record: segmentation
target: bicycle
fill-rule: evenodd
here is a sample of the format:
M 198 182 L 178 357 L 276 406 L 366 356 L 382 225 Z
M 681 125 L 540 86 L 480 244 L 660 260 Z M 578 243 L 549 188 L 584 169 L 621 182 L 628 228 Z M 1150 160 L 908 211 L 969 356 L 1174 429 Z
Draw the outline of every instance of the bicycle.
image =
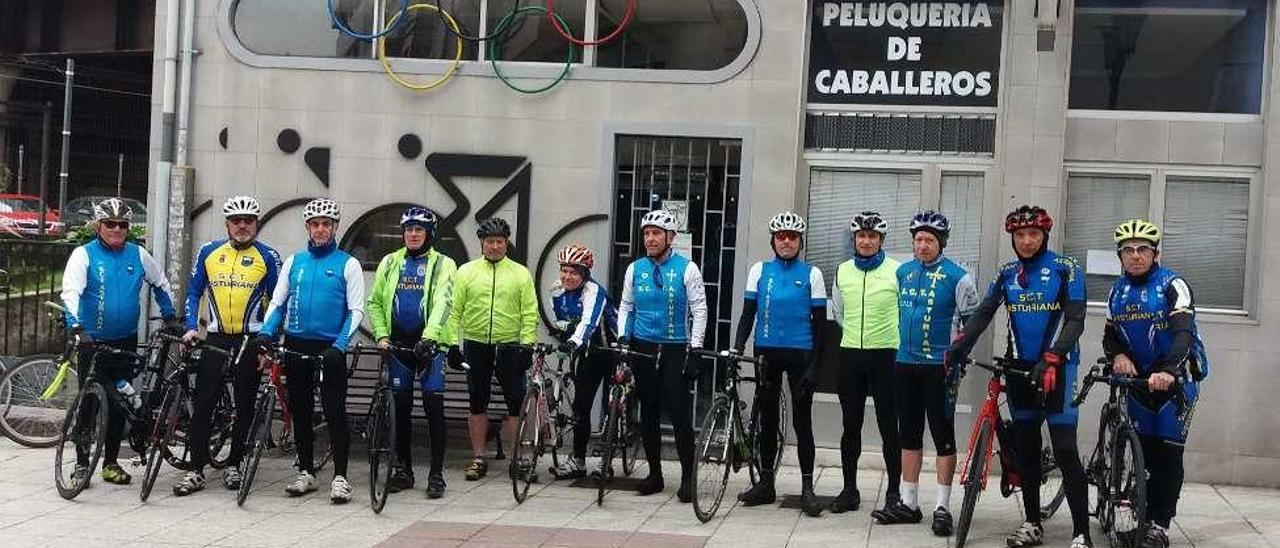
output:
M 548 367 L 546 358 L 548 354 L 557 352 L 554 346 L 543 343 L 536 343 L 531 347 L 534 355 L 533 363 L 526 375 L 526 390 L 517 427 L 512 459 L 509 465 L 514 497 L 519 504 L 525 501 L 531 484 L 537 481 L 537 463 L 543 453 L 550 449 L 553 463 L 552 472 L 559 466 L 559 449 L 572 446 L 572 438 L 575 421 L 572 410 L 573 386 L 572 375 L 564 371 L 564 360 L 563 356 L 556 367 Z
M 964 489 L 964 498 L 955 531 L 956 548 L 964 547 L 978 499 L 986 487 L 992 454 L 997 455 L 1001 466 L 1000 494 L 1005 498 L 1012 496 L 1023 484 L 1017 468 L 1017 459 L 1010 438 L 1012 421 L 1000 415 L 1000 396 L 1005 390 L 1005 380 L 1011 376 L 1028 379 L 1032 376 L 1028 370 L 1018 368 L 1013 360 L 996 357 L 993 365 L 972 361 L 968 362 L 992 373 L 987 385 L 987 395 L 980 406 L 972 428 L 966 453 L 961 470 L 961 484 Z M 1060 472 L 1049 446 L 1041 449 L 1041 501 L 1040 519 L 1047 519 L 1053 515 L 1065 499 L 1062 482 L 1056 479 Z
M 33 448 L 44 448 L 51 447 L 58 443 L 62 418 L 79 391 L 79 383 L 74 366 L 75 352 L 73 343 L 69 338 L 61 355 L 56 357 L 36 356 L 22 360 L 6 371 L 0 379 L 0 392 L 3 396 L 3 411 L 0 415 L 0 432 L 21 445 Z
M 322 358 L 289 350 L 280 345 L 258 348 L 259 355 L 265 358 L 263 369 L 268 373 L 259 384 L 254 414 L 245 438 L 247 454 L 243 455 L 238 466 L 242 478 L 237 494 L 237 505 L 242 507 L 249 494 L 262 456 L 268 448 L 275 447 L 271 429 L 276 403 L 280 403 L 282 426 L 279 445 L 283 455 L 291 452 L 294 445 L 292 426 L 292 415 L 284 385 L 285 379 L 283 360 L 287 355 L 314 363 L 319 386 L 323 379 Z M 315 470 L 323 469 L 332 455 L 332 445 L 315 462 Z M 318 432 L 326 425 L 319 423 L 314 426 L 314 431 Z
M 736 472 L 746 466 L 752 487 L 760 481 L 764 463 L 760 463 L 761 389 L 754 392 L 750 418 L 744 427 L 741 414 L 747 405 L 740 397 L 738 387 L 741 382 L 751 382 L 759 384 L 761 371 L 767 366 L 762 357 L 750 357 L 725 351 L 694 350 L 695 354 L 723 362 L 726 366 L 722 384 L 714 395 L 711 405 L 704 417 L 695 449 L 700 449 L 695 464 L 696 487 L 693 500 L 695 516 L 704 523 L 712 519 L 721 505 L 731 471 Z M 777 470 L 785 442 L 785 423 L 780 422 L 776 441 L 778 450 L 771 469 Z M 741 376 L 739 369 L 742 362 L 756 365 L 756 377 Z M 779 404 L 785 414 L 785 402 L 780 398 Z
M 637 406 L 631 403 L 631 396 L 635 389 L 634 376 L 630 363 L 633 358 L 655 359 L 655 356 L 630 350 L 628 347 L 614 343 L 609 346 L 602 346 L 597 348 L 615 355 L 616 361 L 614 373 L 609 379 L 607 405 L 607 416 L 604 429 L 604 440 L 601 447 L 601 459 L 599 472 L 595 476 L 597 487 L 597 505 L 601 506 L 609 483 L 613 476 L 612 461 L 616 453 L 621 458 L 624 475 L 629 476 L 633 473 L 636 461 L 643 446 L 636 420 Z
M 1134 547 L 1142 541 L 1150 524 L 1147 518 L 1146 471 L 1142 446 L 1128 410 L 1128 399 L 1130 390 L 1148 390 L 1147 378 L 1143 377 L 1125 377 L 1109 373 L 1112 363 L 1102 357 L 1084 378 L 1081 390 L 1071 405 L 1078 407 L 1085 400 L 1094 383 L 1101 382 L 1110 386 L 1110 394 L 1101 411 L 1098 441 L 1085 469 L 1086 481 L 1096 487 L 1098 494 L 1094 513 L 1111 546 Z M 1178 395 L 1183 394 L 1176 383 L 1171 389 L 1178 405 L 1185 405 Z
M 158 388 L 159 403 L 151 420 L 146 439 L 145 468 L 140 493 L 140 501 L 146 502 L 158 477 L 162 462 L 177 459 L 189 466 L 189 444 L 185 436 L 179 436 L 179 427 L 186 433 L 190 433 L 191 403 L 194 392 L 187 381 L 201 365 L 200 357 L 193 351 L 212 352 L 222 355 L 229 365 L 233 357 L 232 352 L 213 346 L 204 345 L 202 340 L 183 349 L 179 361 L 160 380 Z M 214 426 L 211 430 L 211 456 L 216 454 L 224 443 L 227 433 L 224 428 L 234 421 L 225 420 L 225 424 L 219 426 L 215 409 Z M 157 336 L 172 343 L 181 343 L 183 338 L 158 331 Z M 177 453 L 174 446 L 182 442 L 182 454 Z M 185 422 L 181 421 L 183 412 L 187 413 Z M 215 468 L 221 468 L 212 462 Z
M 396 434 L 395 429 L 396 413 L 393 395 L 391 389 L 390 363 L 392 351 L 414 355 L 414 349 L 390 345 L 386 348 L 366 349 L 359 342 L 352 353 L 353 369 L 360 356 L 375 353 L 379 356 L 379 365 L 378 376 L 370 402 L 365 427 L 362 431 L 362 435 L 366 442 L 370 469 L 369 491 L 371 509 L 378 514 L 384 509 L 389 493 L 388 487 L 392 470 L 396 463 L 395 444 Z

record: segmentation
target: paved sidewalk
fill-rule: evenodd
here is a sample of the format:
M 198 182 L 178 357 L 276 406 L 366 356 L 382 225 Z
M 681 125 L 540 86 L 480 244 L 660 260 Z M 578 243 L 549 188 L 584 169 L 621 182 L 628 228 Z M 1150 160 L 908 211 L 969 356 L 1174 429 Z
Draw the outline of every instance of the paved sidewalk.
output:
M 864 507 L 856 512 L 812 518 L 775 506 L 748 508 L 732 505 L 732 496 L 744 486 L 745 473 L 735 478 L 719 515 L 707 524 L 697 522 L 690 505 L 677 503 L 674 496 L 678 468 L 668 462 L 665 472 L 671 482 L 664 494 L 641 498 L 629 492 L 610 492 L 601 508 L 595 505 L 595 490 L 569 487 L 564 482 L 535 485 L 529 500 L 517 506 L 504 473 L 476 482 L 465 482 L 461 474 L 462 462 L 454 462 L 446 471 L 448 490 L 444 499 L 428 500 L 421 489 L 392 495 L 384 512 L 375 516 L 367 505 L 367 465 L 357 458 L 350 464 L 357 497 L 347 506 L 330 505 L 326 495 L 331 469 L 321 472 L 323 488 L 308 497 L 290 498 L 283 493 L 284 481 L 292 475 L 286 459 L 264 459 L 253 495 L 242 509 L 221 486 L 219 474 L 211 475 L 209 490 L 181 499 L 171 497 L 170 486 L 178 474 L 167 469 L 148 504 L 137 501 L 139 470 L 133 470 L 135 485 L 114 487 L 98 480 L 74 502 L 59 499 L 52 482 L 52 450 L 31 450 L 0 438 L 0 546 L 287 546 L 358 548 L 368 546 L 528 546 L 797 547 L 945 547 L 950 541 L 932 536 L 926 524 L 890 527 L 873 525 L 867 511 L 878 504 L 884 474 L 870 469 L 859 474 Z M 1177 546 L 1224 547 L 1280 546 L 1280 491 L 1194 484 L 1185 487 L 1173 536 Z M 968 546 L 1003 547 L 1003 536 L 1021 521 L 1017 500 L 1000 498 L 997 490 L 984 493 Z M 1048 523 L 1046 546 L 1065 546 L 1069 541 L 1069 519 L 1065 508 Z M 839 468 L 821 468 L 817 482 L 819 494 L 834 495 L 842 485 Z M 799 493 L 799 471 L 789 466 L 780 472 L 780 492 Z M 934 501 L 933 487 L 926 480 L 920 499 Z M 951 503 L 958 508 L 962 492 L 958 488 Z M 424 484 L 426 469 L 419 467 L 416 477 Z

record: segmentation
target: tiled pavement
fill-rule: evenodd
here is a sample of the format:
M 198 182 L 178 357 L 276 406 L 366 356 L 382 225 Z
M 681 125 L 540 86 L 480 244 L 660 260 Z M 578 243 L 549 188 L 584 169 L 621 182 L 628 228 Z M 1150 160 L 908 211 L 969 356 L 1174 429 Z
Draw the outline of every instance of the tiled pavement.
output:
M 288 498 L 282 488 L 291 471 L 284 459 L 265 460 L 253 495 L 242 509 L 212 475 L 209 490 L 180 500 L 168 494 L 177 472 L 167 471 L 148 504 L 138 502 L 138 486 L 111 486 L 98 481 L 73 502 L 60 499 L 52 485 L 51 450 L 28 450 L 0 438 L 0 546 L 288 546 L 357 548 L 367 546 L 572 546 L 749 547 L 820 546 L 825 548 L 887 546 L 901 548 L 950 546 L 949 540 L 932 536 L 926 526 L 873 526 L 866 510 L 877 505 L 883 474 L 869 469 L 858 476 L 864 499 L 861 511 L 812 519 L 776 506 L 751 508 L 728 506 L 746 478 L 736 477 L 718 517 L 707 523 L 698 523 L 689 505 L 675 501 L 673 484 L 663 494 L 643 498 L 628 492 L 610 492 L 601 508 L 595 504 L 595 490 L 570 487 L 563 483 L 539 484 L 524 505 L 514 503 L 509 483 L 494 475 L 479 482 L 464 482 L 457 462 L 445 470 L 449 488 L 443 500 L 427 500 L 421 490 L 393 495 L 384 512 L 375 516 L 367 506 L 367 470 L 362 460 L 353 459 L 351 467 L 357 498 L 345 506 L 330 505 L 325 489 L 306 497 Z M 1280 546 L 1280 491 L 1195 484 L 1185 486 L 1174 533 L 1176 546 L 1228 547 Z M 1021 521 L 1017 502 L 989 491 L 981 501 L 969 547 L 1002 547 L 1002 536 Z M 1065 510 L 1048 523 L 1047 547 L 1068 544 L 1069 523 Z M 820 494 L 835 494 L 842 483 L 839 468 L 822 468 L 817 482 Z M 798 470 L 788 467 L 780 472 L 781 492 L 798 492 Z M 932 502 L 934 492 L 926 479 L 921 499 Z M 678 469 L 666 469 L 667 478 L 677 478 Z M 425 479 L 425 469 L 418 469 L 418 480 Z M 326 487 L 330 474 L 320 473 Z M 952 502 L 959 506 L 959 489 Z

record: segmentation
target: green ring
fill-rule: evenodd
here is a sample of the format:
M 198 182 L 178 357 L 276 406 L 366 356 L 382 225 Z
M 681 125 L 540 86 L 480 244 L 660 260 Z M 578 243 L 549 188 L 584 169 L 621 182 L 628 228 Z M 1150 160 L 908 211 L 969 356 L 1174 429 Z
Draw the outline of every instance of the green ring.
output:
M 536 94 L 550 90 L 565 80 L 572 69 L 574 45 L 570 43 L 567 58 L 563 69 L 557 77 L 547 85 L 534 89 L 527 89 L 515 86 L 501 70 L 498 63 L 498 40 L 490 40 L 488 50 L 491 64 L 496 76 L 508 87 L 518 92 L 526 94 Z M 531 13 L 547 14 L 546 9 L 540 6 L 524 6 L 508 14 L 501 19 L 497 26 L 505 30 L 513 24 L 516 16 Z M 567 28 L 567 24 L 559 14 L 553 14 L 556 19 Z

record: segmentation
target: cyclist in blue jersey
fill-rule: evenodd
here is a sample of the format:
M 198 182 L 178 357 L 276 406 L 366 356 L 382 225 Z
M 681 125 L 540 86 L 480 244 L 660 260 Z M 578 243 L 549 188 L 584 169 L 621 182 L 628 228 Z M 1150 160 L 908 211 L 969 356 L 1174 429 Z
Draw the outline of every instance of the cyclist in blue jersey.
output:
M 975 280 L 965 269 L 943 255 L 950 233 L 949 220 L 940 213 L 928 209 L 915 215 L 909 226 L 913 239 L 914 259 L 897 268 L 899 291 L 899 347 L 896 354 L 895 384 L 902 455 L 902 500 L 873 512 L 872 517 L 882 524 L 917 523 L 923 518 L 919 503 L 919 479 L 923 457 L 923 434 L 927 418 L 936 453 L 936 473 L 937 489 L 931 528 L 936 536 L 949 536 L 952 531 L 952 517 L 948 509 L 956 460 L 954 413 L 959 367 L 951 367 L 943 360 L 950 342 L 979 303 Z
M 264 306 L 274 288 L 281 266 L 281 259 L 275 250 L 256 239 L 261 208 L 257 199 L 246 196 L 235 196 L 225 202 L 222 209 L 228 234 L 227 238 L 208 242 L 201 247 L 193 264 L 187 291 L 185 314 L 187 330 L 183 337 L 185 344 L 192 344 L 199 338 L 198 325 L 202 296 L 206 302 L 208 320 L 206 344 L 232 351 L 238 360 L 233 366 L 235 415 L 229 460 L 223 476 L 224 487 L 237 490 L 241 480 L 238 464 L 243 452 L 247 430 L 253 417 L 255 398 L 260 378 L 255 352 L 243 349 L 246 338 L 254 337 L 261 329 Z M 205 489 L 204 466 L 209 462 L 208 443 L 211 432 L 214 406 L 223 392 L 224 356 L 211 352 L 202 353 L 197 379 L 189 443 L 193 467 L 172 486 L 174 496 L 184 496 Z
M 332 200 L 321 198 L 308 202 L 302 210 L 308 237 L 307 248 L 286 259 L 271 299 L 264 325 L 259 336 L 259 344 L 273 344 L 283 330 L 285 348 L 301 354 L 322 356 L 323 381 L 321 388 L 322 407 L 330 432 L 333 451 L 334 473 L 330 495 L 331 502 L 342 504 L 351 500 L 352 488 L 346 476 L 349 450 L 349 435 L 346 414 L 347 381 L 345 352 L 362 319 L 365 296 L 363 273 L 358 261 L 337 247 L 335 236 L 340 218 L 339 205 Z M 314 401 L 315 365 L 310 361 L 290 357 L 285 360 L 288 402 L 293 414 L 293 430 L 297 441 L 298 475 L 284 488 L 290 496 L 298 496 L 316 490 L 313 454 L 314 433 L 312 423 Z
M 1113 362 L 1114 372 L 1121 375 L 1146 377 L 1149 391 L 1132 391 L 1129 396 L 1128 408 L 1140 438 L 1147 474 L 1147 517 L 1153 522 L 1140 546 L 1144 548 L 1164 548 L 1169 546 L 1168 529 L 1175 514 L 1184 474 L 1183 461 L 1184 446 L 1199 392 L 1198 383 L 1207 376 L 1208 365 L 1195 321 L 1195 306 L 1192 291 L 1186 280 L 1159 263 L 1161 234 L 1157 226 L 1145 220 L 1131 219 L 1120 224 L 1113 235 L 1124 273 L 1113 285 L 1108 299 L 1107 320 L 1103 342 L 1104 352 Z
M 692 502 L 694 482 L 693 466 L 694 450 L 690 384 L 701 374 L 701 359 L 688 350 L 702 348 L 707 318 L 706 297 L 701 272 L 694 262 L 670 249 L 677 231 L 677 220 L 673 214 L 664 210 L 653 210 L 643 216 L 640 223 L 646 256 L 631 263 L 625 272 L 618 316 L 618 332 L 622 342 L 642 353 L 656 356 L 655 360 L 637 359 L 632 362 L 641 409 L 641 433 L 650 473 L 636 491 L 644 497 L 664 490 L 661 456 L 660 415 L 665 411 L 673 427 L 682 476 L 677 496 L 680 503 Z
M 755 263 L 748 272 L 742 314 L 739 319 L 734 351 L 742 354 L 748 338 L 754 331 L 754 351 L 768 366 L 757 374 L 760 379 L 761 430 L 758 437 L 762 467 L 758 484 L 737 496 L 744 506 L 769 504 L 775 501 L 775 470 L 771 469 L 780 448 L 776 445 L 780 416 L 779 403 L 783 373 L 786 372 L 793 400 L 792 415 L 802 482 L 801 507 L 807 515 L 818 517 L 823 510 L 814 493 L 813 471 L 815 455 L 811 408 L 824 346 L 827 297 L 822 273 L 818 268 L 800 259 L 806 222 L 800 215 L 787 211 L 774 216 L 769 223 L 770 243 L 775 255 L 772 260 Z
M 70 255 L 64 271 L 61 296 L 66 308 L 65 321 L 69 331 L 79 333 L 81 345 L 77 365 L 80 378 L 84 378 L 93 357 L 92 347 L 96 344 L 132 353 L 137 347 L 142 288 L 145 284 L 151 291 L 165 321 L 166 329 L 172 331 L 180 330 L 168 282 L 161 269 L 146 249 L 126 240 L 132 213 L 131 208 L 118 198 L 108 198 L 93 206 L 97 238 L 76 248 Z M 123 410 L 110 405 L 101 476 L 107 483 L 128 484 L 132 478 L 118 463 L 118 454 L 125 424 Z M 110 387 L 133 380 L 135 364 L 125 355 L 100 354 L 97 373 L 104 385 Z M 78 462 L 74 475 L 78 478 L 93 472 L 87 468 L 88 458 L 85 454 Z M 88 413 L 94 411 L 88 407 L 82 421 L 88 422 Z
M 1011 236 L 1017 259 L 1002 266 L 979 307 L 965 325 L 962 335 L 949 349 L 948 364 L 964 364 L 978 336 L 984 331 L 1003 303 L 1009 316 L 1009 339 L 1006 355 L 1031 372 L 1031 379 L 1007 378 L 1007 395 L 1013 421 L 1014 448 L 1022 481 L 1021 489 L 1027 521 L 1005 539 L 1011 548 L 1043 544 L 1043 527 L 1040 521 L 1040 492 L 1041 424 L 1047 420 L 1054 457 L 1063 475 L 1063 487 L 1072 516 L 1073 528 L 1071 548 L 1090 548 L 1086 485 L 1076 443 L 1078 411 L 1070 405 L 1075 383 L 1078 360 L 1078 340 L 1084 329 L 1086 292 L 1084 274 L 1076 260 L 1048 251 L 1047 242 L 1054 221 L 1041 207 L 1023 205 L 1006 216 L 1005 229 Z
M 558 253 L 557 260 L 560 266 L 558 283 L 551 289 L 554 318 L 554 333 L 561 342 L 561 349 L 571 353 L 574 364 L 574 403 L 575 425 L 572 453 L 555 472 L 557 477 L 566 479 L 585 477 L 585 457 L 591 430 L 590 414 L 597 391 L 612 370 L 613 362 L 610 355 L 598 349 L 615 337 L 610 332 L 617 321 L 617 314 L 604 287 L 592 278 L 590 269 L 594 266 L 594 256 L 590 248 L 577 244 L 570 244 Z
M 437 339 L 448 317 L 449 293 L 456 268 L 456 262 L 432 248 L 438 222 L 438 216 L 429 209 L 411 205 L 403 212 L 400 223 L 404 247 L 383 257 L 375 273 L 367 307 L 373 337 L 381 349 L 388 350 L 392 345 L 417 351 L 390 351 L 391 389 L 395 407 L 395 435 L 397 462 L 391 473 L 387 488 L 390 493 L 410 489 L 416 485 L 412 467 L 412 413 L 414 380 L 419 377 L 423 395 L 423 406 L 427 420 L 431 459 L 426 491 L 428 498 L 441 498 L 446 486 L 442 472 L 446 446 L 444 407 L 444 353 L 436 354 L 430 364 L 417 356 L 430 353 L 431 345 L 423 343 L 425 339 Z

